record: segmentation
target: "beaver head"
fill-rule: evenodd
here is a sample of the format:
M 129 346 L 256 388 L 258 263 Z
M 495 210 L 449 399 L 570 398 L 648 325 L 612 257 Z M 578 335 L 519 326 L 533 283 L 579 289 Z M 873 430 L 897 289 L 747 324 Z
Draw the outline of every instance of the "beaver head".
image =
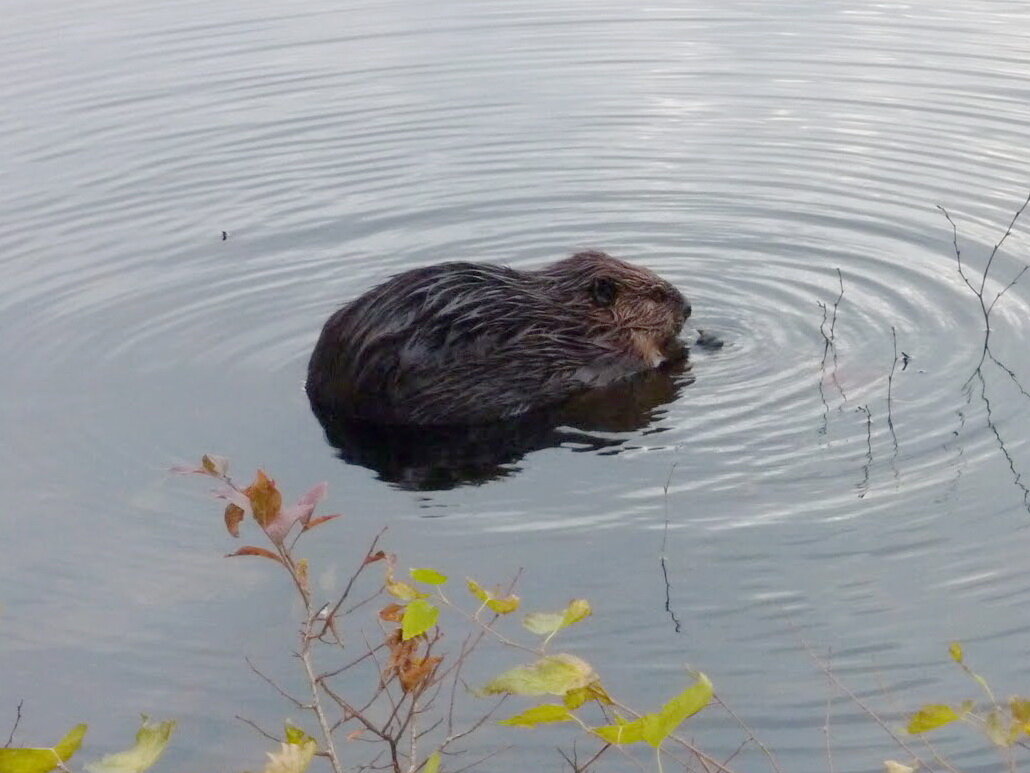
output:
M 690 305 L 677 289 L 651 272 L 597 251 L 584 251 L 533 272 L 486 264 L 445 263 L 407 271 L 392 278 L 343 307 L 327 321 L 309 363 L 307 392 L 319 417 L 345 418 L 388 424 L 469 424 L 508 418 L 554 404 L 584 389 L 603 386 L 682 355 L 676 336 L 690 312 Z
M 583 251 L 534 273 L 551 283 L 550 291 L 558 301 L 567 303 L 582 314 L 592 336 L 617 343 L 626 351 L 635 352 L 648 367 L 654 367 L 681 353 L 682 348 L 676 337 L 691 313 L 691 305 L 678 289 L 649 270 L 615 258 L 601 251 Z

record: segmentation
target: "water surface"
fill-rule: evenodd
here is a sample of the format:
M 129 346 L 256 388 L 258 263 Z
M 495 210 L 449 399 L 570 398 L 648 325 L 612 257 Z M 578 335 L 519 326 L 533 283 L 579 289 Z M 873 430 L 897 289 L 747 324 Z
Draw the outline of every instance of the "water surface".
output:
M 19 739 L 35 745 L 80 719 L 91 722 L 87 759 L 127 741 L 138 712 L 179 718 L 181 726 L 163 770 L 257 768 L 263 743 L 235 714 L 272 724 L 291 712 L 242 662 L 246 654 L 274 673 L 291 674 L 288 590 L 265 565 L 220 557 L 232 546 L 202 485 L 169 476 L 166 469 L 209 450 L 229 456 L 242 478 L 261 464 L 291 493 L 327 479 L 332 509 L 347 513 L 308 549 L 329 594 L 383 523 L 402 563 L 500 582 L 524 567 L 522 595 L 534 609 L 588 596 L 598 614 L 566 643 L 596 664 L 612 691 L 645 710 L 662 703 L 688 663 L 708 673 L 725 699 L 792 772 L 826 771 L 822 727 L 832 690 L 801 644 L 832 655 L 834 673 L 893 721 L 922 702 L 975 697 L 945 653 L 954 638 L 1003 695 L 1026 690 L 1030 580 L 1023 570 L 1029 537 L 1030 278 L 1011 288 L 992 311 L 991 355 L 977 372 L 984 341 L 981 308 L 957 271 L 950 226 L 934 205 L 946 205 L 959 227 L 959 247 L 975 275 L 1030 187 L 1030 9 L 1008 2 L 580 3 L 233 3 L 211 0 L 155 6 L 93 2 L 9 3 L 0 40 L 3 164 L 0 192 L 0 435 L 3 547 L 0 557 L 0 720 L 25 698 Z M 692 358 L 691 382 L 642 429 L 612 434 L 605 449 L 571 443 L 524 454 L 498 481 L 434 492 L 404 490 L 334 456 L 301 391 L 306 359 L 323 321 L 338 305 L 399 270 L 453 258 L 535 267 L 584 247 L 601 248 L 659 271 L 692 298 L 695 326 L 719 332 L 727 346 Z M 868 771 L 899 752 L 850 701 L 833 701 L 834 769 Z M 477 749 L 513 742 L 519 753 L 490 761 L 495 772 L 559 764 L 549 733 L 488 734 Z M 993 261 L 990 298 L 1026 264 L 1030 239 L 1019 224 Z M 741 731 L 714 711 L 692 731 L 713 754 L 732 754 Z M 942 745 L 964 769 L 995 769 L 987 745 L 958 735 Z M 481 674 L 519 660 L 503 652 Z M 763 768 L 749 751 L 739 769 Z

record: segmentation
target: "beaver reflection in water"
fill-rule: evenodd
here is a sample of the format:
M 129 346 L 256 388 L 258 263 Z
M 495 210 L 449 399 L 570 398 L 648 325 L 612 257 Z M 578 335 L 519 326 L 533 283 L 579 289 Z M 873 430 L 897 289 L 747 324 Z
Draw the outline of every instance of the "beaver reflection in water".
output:
M 397 275 L 338 310 L 326 323 L 310 359 L 306 389 L 313 408 L 320 418 L 398 425 L 464 425 L 507 419 L 555 404 L 578 392 L 605 385 L 685 356 L 677 336 L 692 309 L 678 289 L 647 270 L 596 251 L 586 251 L 536 271 L 519 271 L 502 266 L 453 262 L 416 269 Z

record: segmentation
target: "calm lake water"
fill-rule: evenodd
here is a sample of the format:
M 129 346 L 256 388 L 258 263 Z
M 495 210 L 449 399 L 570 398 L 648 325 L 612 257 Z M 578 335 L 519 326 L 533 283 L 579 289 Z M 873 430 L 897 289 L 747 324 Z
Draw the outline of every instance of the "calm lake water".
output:
M 1030 275 L 1010 289 L 991 312 L 991 357 L 978 372 L 985 329 L 978 301 L 959 276 L 943 204 L 958 224 L 961 252 L 974 279 L 1030 187 L 1030 6 L 1020 2 L 539 2 L 183 2 L 164 4 L 11 1 L 0 36 L 3 165 L 0 174 L 0 492 L 0 726 L 5 732 L 24 698 L 19 742 L 48 744 L 77 720 L 90 722 L 85 761 L 129 743 L 140 711 L 181 722 L 160 771 L 258 769 L 268 744 L 234 718 L 238 713 L 270 725 L 296 713 L 246 668 L 245 657 L 290 681 L 293 607 L 271 564 L 221 556 L 235 547 L 204 484 L 167 471 L 208 451 L 228 455 L 240 480 L 263 465 L 291 497 L 328 480 L 328 512 L 346 512 L 307 546 L 321 593 L 332 594 L 381 525 L 402 566 L 428 566 L 493 584 L 524 570 L 520 593 L 533 610 L 591 598 L 596 616 L 568 634 L 564 647 L 589 659 L 624 702 L 651 710 L 687 681 L 684 664 L 705 670 L 724 699 L 793 773 L 828 770 L 823 732 L 830 697 L 834 769 L 867 772 L 905 754 L 815 667 L 802 644 L 831 657 L 835 674 L 895 726 L 918 704 L 979 697 L 946 654 L 954 638 L 1002 696 L 1030 690 L 1030 411 Z M 694 356 L 690 376 L 646 428 L 604 433 L 606 448 L 573 442 L 528 453 L 487 484 L 412 491 L 335 457 L 301 390 L 307 356 L 328 313 L 394 272 L 450 258 L 536 267 L 584 247 L 598 247 L 658 270 L 692 298 L 695 326 L 719 333 L 726 347 Z M 475 751 L 515 745 L 482 770 L 559 769 L 558 732 L 496 730 L 479 737 Z M 987 299 L 1005 287 L 1030 257 L 1030 219 L 1016 228 L 994 260 Z M 687 731 L 713 755 L 731 755 L 742 732 L 715 710 L 696 719 Z M 998 757 L 970 733 L 940 733 L 941 747 L 965 770 L 996 770 Z M 475 678 L 521 661 L 519 654 L 491 649 Z M 768 769 L 751 749 L 734 761 L 739 771 Z

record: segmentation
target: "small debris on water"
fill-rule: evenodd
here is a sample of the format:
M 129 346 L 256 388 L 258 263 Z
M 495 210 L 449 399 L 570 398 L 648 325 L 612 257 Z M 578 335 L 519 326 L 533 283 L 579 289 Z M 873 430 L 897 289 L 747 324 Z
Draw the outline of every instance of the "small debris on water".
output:
M 221 239 L 222 241 L 226 241 L 228 237 L 228 232 L 224 230 L 221 233 Z
M 910 355 L 903 351 L 901 352 L 902 360 L 902 370 L 904 371 L 907 367 L 911 359 Z
M 697 329 L 698 337 L 696 341 L 696 345 L 702 348 L 709 349 L 721 349 L 724 345 L 723 340 L 717 336 L 702 329 Z

